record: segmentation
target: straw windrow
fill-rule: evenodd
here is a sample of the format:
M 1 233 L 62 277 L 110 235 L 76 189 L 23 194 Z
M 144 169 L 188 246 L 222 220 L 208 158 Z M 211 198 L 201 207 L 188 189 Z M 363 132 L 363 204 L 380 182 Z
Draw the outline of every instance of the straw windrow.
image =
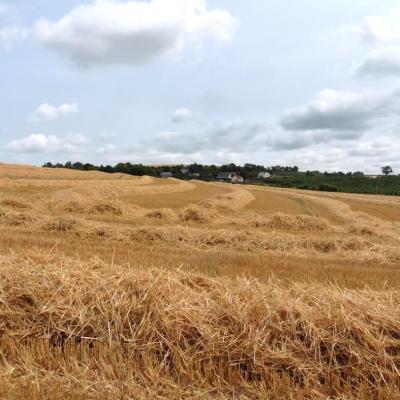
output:
M 104 387 L 111 398 L 135 393 L 141 386 L 164 398 L 191 398 L 194 392 L 201 393 L 202 398 L 232 398 L 234 391 L 242 398 L 275 398 L 283 387 L 297 399 L 326 398 L 361 398 L 392 399 L 399 398 L 400 370 L 400 298 L 398 292 L 354 291 L 316 285 L 291 285 L 287 287 L 276 281 L 261 283 L 255 280 L 237 279 L 213 279 L 191 274 L 158 270 L 143 271 L 126 267 L 110 266 L 95 260 L 87 262 L 66 258 L 62 259 L 38 253 L 21 257 L 3 255 L 0 259 L 1 308 L 0 313 L 2 324 L 0 354 L 1 387 L 26 386 L 38 396 L 50 391 L 50 386 L 63 383 L 62 389 L 66 395 L 91 381 L 88 392 L 93 398 L 102 398 Z

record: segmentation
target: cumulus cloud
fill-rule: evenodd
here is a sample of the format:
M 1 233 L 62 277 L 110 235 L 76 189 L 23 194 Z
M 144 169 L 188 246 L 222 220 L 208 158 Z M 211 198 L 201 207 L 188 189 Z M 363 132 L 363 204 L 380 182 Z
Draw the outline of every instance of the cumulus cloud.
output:
M 361 63 L 357 67 L 355 71 L 357 76 L 382 77 L 386 77 L 400 74 L 400 8 L 387 16 L 371 16 L 366 18 L 362 23 L 343 27 L 340 31 L 345 34 L 358 38 L 361 43 L 374 47 Z
M 364 76 L 377 78 L 382 77 L 395 76 L 400 74 L 400 8 L 385 16 L 372 16 L 368 17 L 359 24 L 345 26 L 340 29 L 340 32 L 356 38 L 362 43 L 372 48 L 364 59 L 355 70 L 356 76 Z
M 96 149 L 96 154 L 101 155 L 111 155 L 115 153 L 117 149 L 115 145 L 110 143 Z
M 88 142 L 87 138 L 81 135 L 68 135 L 64 138 L 61 138 L 55 135 L 47 135 L 39 133 L 37 134 L 32 134 L 27 137 L 10 142 L 6 147 L 10 151 L 18 153 L 56 153 L 63 152 L 61 153 L 79 152 L 83 146 Z
M 203 128 L 201 131 L 195 130 L 191 132 L 187 131 L 183 133 L 175 132 L 162 132 L 157 136 L 158 140 L 154 142 L 152 146 L 158 150 L 170 153 L 178 153 L 189 154 L 208 150 L 216 151 L 231 152 L 240 149 L 244 151 L 249 148 L 253 148 L 253 142 L 261 132 L 265 132 L 266 126 L 262 124 L 241 122 L 242 121 L 233 121 L 215 125 L 209 128 Z
M 45 103 L 39 106 L 31 115 L 30 120 L 34 122 L 49 121 L 72 115 L 79 113 L 79 108 L 76 103 L 68 104 L 63 104 L 59 106 L 55 106 Z
M 286 111 L 280 121 L 281 125 L 285 130 L 304 131 L 310 131 L 327 130 L 335 132 L 339 138 L 345 138 L 347 132 L 350 138 L 354 137 L 354 131 L 361 131 L 367 128 L 373 120 L 388 114 L 392 110 L 393 106 L 398 100 L 398 96 L 397 92 L 372 92 L 370 91 L 358 93 L 354 92 L 343 92 L 331 90 L 325 90 L 318 93 L 313 100 L 306 104 Z
M 224 123 L 219 123 L 207 128 L 187 130 L 183 132 L 169 131 L 159 133 L 154 140 L 143 142 L 144 148 L 150 148 L 170 154 L 194 154 L 200 152 L 209 152 L 225 154 L 236 154 L 253 153 L 261 150 L 282 151 L 288 151 L 307 147 L 318 144 L 328 143 L 334 141 L 347 141 L 356 139 L 360 137 L 360 132 L 338 132 L 334 134 L 328 131 L 321 130 L 311 131 L 286 131 L 279 126 L 256 122 L 234 121 L 229 121 Z
M 362 63 L 358 66 L 356 70 L 356 74 L 360 76 L 383 77 L 391 76 L 400 74 L 400 45 L 395 47 L 389 47 L 380 49 L 376 49 L 370 52 Z
M 400 146 L 396 143 L 394 143 L 387 140 L 382 141 L 364 142 L 358 143 L 348 152 L 349 156 L 360 157 L 364 158 L 367 157 L 374 157 L 385 156 L 391 152 L 397 150 Z
M 340 170 L 344 169 L 343 164 L 348 158 L 348 154 L 345 149 L 337 148 L 330 149 L 311 149 L 295 154 L 292 162 L 296 164 L 300 164 L 304 168 L 317 169 L 322 167 L 332 171 L 335 170 Z
M 358 38 L 363 42 L 367 44 L 382 45 L 400 44 L 400 8 L 387 16 L 370 16 L 364 19 L 363 23 L 345 26 L 340 29 L 341 33 L 349 34 Z
M 186 108 L 180 108 L 176 110 L 175 110 L 172 117 L 172 122 L 177 123 L 181 123 L 191 119 L 192 118 L 194 114 L 193 111 L 190 110 Z
M 151 62 L 166 54 L 171 53 L 180 54 L 188 43 L 198 44 L 208 40 L 223 44 L 230 41 L 236 29 L 237 21 L 227 10 L 209 10 L 205 0 L 153 0 L 146 2 L 135 0 L 128 1 L 106 0 L 98 0 L 90 4 L 78 6 L 58 21 L 52 22 L 44 19 L 40 20 L 35 24 L 34 31 L 36 38 L 45 46 L 60 53 L 76 65 L 84 68 L 114 64 L 129 64 L 138 65 Z

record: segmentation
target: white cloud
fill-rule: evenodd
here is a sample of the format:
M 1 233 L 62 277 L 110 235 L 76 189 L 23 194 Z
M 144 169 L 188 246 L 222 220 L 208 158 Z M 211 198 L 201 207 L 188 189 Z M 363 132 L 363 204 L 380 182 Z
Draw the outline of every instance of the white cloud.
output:
M 339 32 L 352 35 L 358 38 L 363 42 L 367 44 L 389 45 L 396 44 L 400 44 L 400 8 L 387 16 L 370 16 L 364 19 L 364 20 L 361 24 L 349 25 L 341 28 Z
M 342 164 L 348 159 L 348 155 L 346 150 L 338 148 L 334 148 L 330 149 L 310 149 L 300 153 L 293 155 L 292 163 L 296 164 L 300 164 L 303 168 L 307 168 L 313 170 L 320 169 L 323 165 L 322 169 L 326 169 L 330 171 L 336 170 L 340 170 L 344 169 Z
M 171 140 L 175 139 L 179 137 L 179 133 L 175 132 L 167 131 L 162 131 L 164 132 L 160 132 L 157 136 L 157 139 L 164 140 Z
M 97 0 L 91 4 L 78 6 L 58 21 L 52 22 L 42 19 L 35 24 L 34 30 L 36 38 L 45 46 L 62 54 L 76 65 L 85 68 L 113 64 L 129 64 L 138 65 L 151 62 L 166 54 L 172 53 L 179 54 L 187 44 L 195 45 L 203 42 L 207 39 L 223 44 L 230 41 L 236 29 L 237 21 L 227 10 L 208 10 L 205 0 L 152 0 L 148 2 L 138 1 Z
M 372 48 L 366 57 L 357 67 L 355 71 L 357 76 L 384 77 L 400 74 L 400 9 L 399 9 L 386 16 L 372 16 L 368 17 L 360 24 L 346 26 L 340 29 L 340 32 L 359 39 L 361 43 L 368 45 Z
M 261 134 L 266 132 L 266 125 L 255 123 L 248 123 L 240 121 L 230 121 L 220 124 L 216 124 L 208 128 L 203 128 L 200 132 L 196 130 L 188 131 L 187 130 L 183 133 L 177 132 L 161 132 L 157 137 L 158 141 L 152 141 L 152 147 L 163 152 L 189 154 L 204 151 L 223 152 L 228 153 L 236 151 L 238 148 L 244 151 L 249 148 L 255 148 L 253 142 Z
M 39 106 L 32 114 L 30 118 L 32 122 L 48 121 L 55 120 L 67 116 L 79 113 L 79 108 L 76 103 L 68 104 L 63 104 L 59 106 L 55 106 L 45 103 Z
M 175 110 L 172 117 L 172 121 L 175 123 L 181 123 L 186 121 L 192 118 L 194 114 L 193 111 L 190 110 L 186 108 L 180 108 L 176 110 Z
M 319 130 L 313 131 L 286 131 L 279 126 L 270 125 L 263 123 L 239 121 L 230 121 L 223 123 L 219 123 L 207 128 L 187 130 L 183 132 L 162 132 L 157 135 L 155 140 L 143 142 L 144 148 L 152 148 L 162 153 L 187 155 L 202 152 L 208 152 L 225 154 L 250 154 L 261 150 L 270 151 L 287 151 L 335 141 L 347 141 L 356 139 L 360 137 L 359 132 L 333 132 Z
M 102 141 L 106 141 L 115 140 L 118 136 L 117 132 L 113 131 L 102 131 L 104 132 L 100 132 L 98 136 Z
M 107 155 L 111 154 L 111 155 L 115 153 L 117 149 L 115 145 L 113 144 L 107 144 L 105 145 L 100 147 L 96 150 L 96 154 L 101 155 Z
M 385 76 L 400 75 L 400 47 L 396 46 L 397 47 L 389 47 L 380 49 L 376 49 L 370 52 L 362 63 L 358 67 L 356 70 L 356 74 L 362 76 L 387 77 Z
M 392 109 L 393 103 L 396 102 L 398 96 L 397 92 L 388 93 L 386 92 L 373 92 L 369 91 L 357 93 L 355 92 L 343 92 L 331 90 L 325 90 L 318 93 L 313 100 L 306 104 L 289 110 L 285 112 L 281 120 L 281 125 L 285 130 L 306 131 L 325 130 L 336 131 L 340 137 L 345 136 L 347 131 L 350 137 L 354 137 L 354 131 L 361 131 L 367 128 L 373 120 L 388 114 Z
M 47 135 L 39 133 L 29 135 L 28 137 L 12 141 L 6 146 L 8 150 L 18 153 L 56 153 L 63 152 L 61 153 L 77 152 L 81 151 L 83 145 L 89 143 L 85 136 L 79 135 L 67 135 L 64 139 L 54 135 Z
M 391 142 L 386 139 L 381 141 L 365 142 L 357 143 L 357 145 L 349 151 L 349 156 L 360 157 L 364 158 L 367 157 L 371 157 L 386 156 L 392 152 L 398 151 L 399 147 L 398 143 Z

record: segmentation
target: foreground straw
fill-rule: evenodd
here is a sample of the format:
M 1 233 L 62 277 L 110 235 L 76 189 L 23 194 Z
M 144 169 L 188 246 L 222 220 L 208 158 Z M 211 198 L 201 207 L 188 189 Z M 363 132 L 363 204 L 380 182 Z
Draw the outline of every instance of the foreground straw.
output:
M 58 399 L 143 399 L 147 398 L 272 399 L 400 399 L 400 292 L 351 291 L 318 285 L 285 287 L 278 282 L 261 283 L 254 280 L 213 279 L 179 272 L 166 272 L 158 269 L 147 271 L 107 265 L 98 261 L 88 262 L 40 254 L 22 257 L 4 255 L 0 257 L 0 398 Z

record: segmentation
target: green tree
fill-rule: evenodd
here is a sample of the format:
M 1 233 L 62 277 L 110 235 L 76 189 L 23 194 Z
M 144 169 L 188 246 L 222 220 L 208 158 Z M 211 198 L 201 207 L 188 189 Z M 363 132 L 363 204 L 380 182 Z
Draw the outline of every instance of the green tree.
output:
M 386 177 L 392 174 L 393 174 L 393 170 L 392 167 L 388 166 L 384 166 L 383 168 L 382 166 L 382 172 Z

